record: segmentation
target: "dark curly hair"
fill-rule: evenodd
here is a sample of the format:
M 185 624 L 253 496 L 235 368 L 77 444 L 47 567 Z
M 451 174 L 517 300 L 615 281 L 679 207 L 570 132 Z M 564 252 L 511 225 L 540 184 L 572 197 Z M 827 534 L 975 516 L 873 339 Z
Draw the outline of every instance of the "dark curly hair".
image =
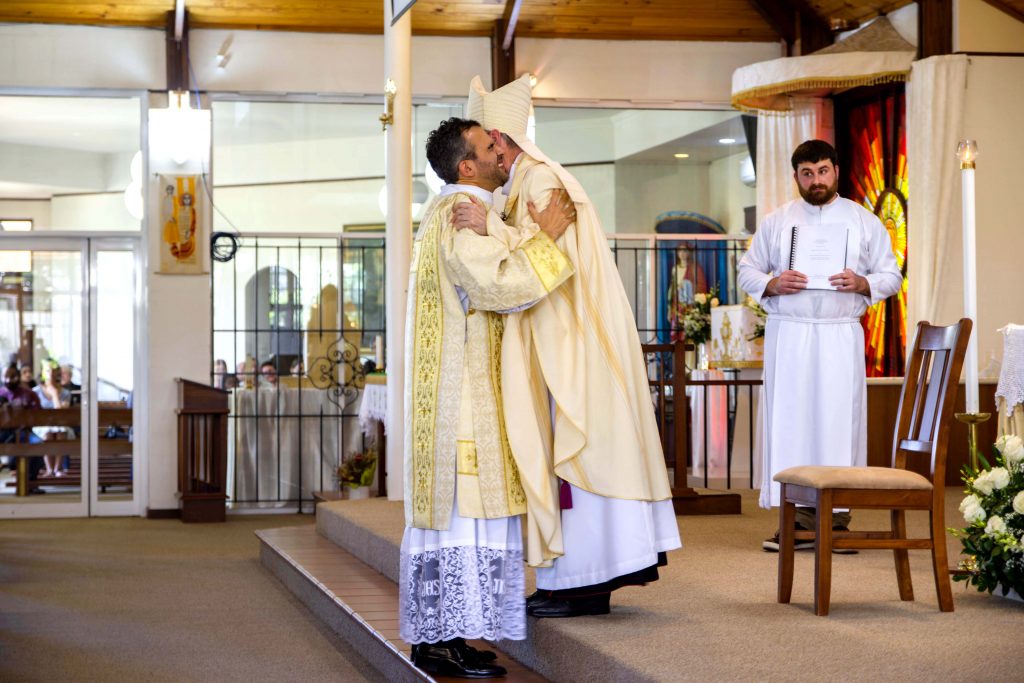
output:
M 453 117 L 444 121 L 434 130 L 429 133 L 426 144 L 426 154 L 429 164 L 445 183 L 452 184 L 458 181 L 458 165 L 463 160 L 472 160 L 476 158 L 475 151 L 463 134 L 468 130 L 481 124 L 473 120 Z
M 832 145 L 826 141 L 814 139 L 806 141 L 800 144 L 793 153 L 791 160 L 792 166 L 795 172 L 801 163 L 815 163 L 827 159 L 831 161 L 833 165 L 837 165 L 837 155 L 836 151 Z

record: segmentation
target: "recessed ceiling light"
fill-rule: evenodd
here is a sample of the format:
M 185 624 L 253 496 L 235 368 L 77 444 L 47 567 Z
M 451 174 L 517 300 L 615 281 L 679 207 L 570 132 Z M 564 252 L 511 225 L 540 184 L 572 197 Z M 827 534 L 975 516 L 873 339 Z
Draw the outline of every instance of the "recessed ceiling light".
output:
M 687 153 L 678 153 L 674 154 L 674 157 L 678 159 L 684 159 L 689 158 L 690 155 Z
M 722 138 L 718 140 L 719 143 L 725 145 L 733 144 L 737 141 L 733 138 Z

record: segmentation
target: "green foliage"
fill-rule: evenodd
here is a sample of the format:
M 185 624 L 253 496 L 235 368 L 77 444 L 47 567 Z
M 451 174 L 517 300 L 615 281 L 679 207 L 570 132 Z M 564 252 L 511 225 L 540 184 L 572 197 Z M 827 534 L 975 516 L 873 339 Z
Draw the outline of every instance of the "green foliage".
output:
M 377 459 L 375 450 L 371 449 L 363 453 L 350 454 L 349 458 L 338 467 L 337 474 L 339 483 L 354 488 L 371 485 L 375 474 Z
M 678 329 L 682 330 L 686 338 L 695 344 L 706 343 L 711 339 L 711 308 L 719 305 L 718 295 L 719 289 L 717 285 L 707 293 L 699 293 L 694 296 L 694 302 L 682 305 L 679 311 L 679 316 L 676 324 Z
M 972 559 L 961 565 L 963 572 L 954 576 L 955 581 L 964 581 L 982 591 L 993 592 L 998 586 L 1004 595 L 1011 589 L 1024 596 L 1024 548 L 1021 541 L 1024 535 L 1024 448 L 1018 436 L 1001 437 L 993 449 L 991 460 L 979 457 L 981 464 L 978 470 L 966 465 L 961 471 L 966 497 L 960 505 L 967 527 L 951 530 L 961 541 L 964 553 Z

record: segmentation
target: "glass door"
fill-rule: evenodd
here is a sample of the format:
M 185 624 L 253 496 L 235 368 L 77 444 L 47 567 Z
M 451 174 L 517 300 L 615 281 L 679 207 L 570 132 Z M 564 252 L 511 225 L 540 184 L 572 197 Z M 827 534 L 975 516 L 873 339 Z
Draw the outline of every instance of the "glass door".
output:
M 89 499 L 91 515 L 133 515 L 139 511 L 137 483 L 145 480 L 139 474 L 141 460 L 134 435 L 140 431 L 136 426 L 135 415 L 141 412 L 134 399 L 137 394 L 139 333 L 136 315 L 141 294 L 139 290 L 137 239 L 91 239 L 89 252 L 90 272 L 90 361 L 92 366 L 90 393 L 95 399 L 90 406 L 90 424 L 95 427 L 93 434 Z
M 88 418 L 88 393 L 81 388 L 89 382 L 88 342 L 87 259 L 87 240 L 6 236 L 0 239 L 0 360 L 3 364 L 3 384 L 0 397 L 0 517 L 87 516 L 91 472 L 88 443 L 92 434 Z
M 0 390 L 0 517 L 44 517 L 138 514 L 137 482 L 145 481 L 138 471 L 142 461 L 134 439 L 137 407 L 135 400 L 138 372 L 139 326 L 138 238 L 75 238 L 0 235 L 0 353 L 4 382 Z

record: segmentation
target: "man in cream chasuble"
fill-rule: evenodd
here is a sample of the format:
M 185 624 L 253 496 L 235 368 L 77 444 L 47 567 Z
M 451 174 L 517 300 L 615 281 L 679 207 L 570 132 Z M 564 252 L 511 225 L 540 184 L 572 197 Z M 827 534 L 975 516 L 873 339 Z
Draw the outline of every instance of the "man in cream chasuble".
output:
M 655 580 L 666 551 L 681 547 L 669 483 L 649 389 L 647 372 L 633 315 L 604 233 L 592 203 L 576 179 L 544 155 L 526 134 L 531 98 L 528 77 L 524 77 L 488 94 L 477 77 L 471 84 L 467 111 L 491 133 L 510 179 L 505 188 L 504 220 L 518 240 L 529 239 L 538 229 L 527 211 L 528 205 L 546 206 L 553 191 L 567 190 L 578 218 L 558 243 L 577 273 L 569 282 L 531 308 L 507 315 L 502 356 L 502 378 L 510 443 L 523 480 L 527 501 L 527 551 L 529 563 L 537 568 L 537 591 L 528 601 L 528 614 L 544 618 L 608 613 L 611 590 Z

